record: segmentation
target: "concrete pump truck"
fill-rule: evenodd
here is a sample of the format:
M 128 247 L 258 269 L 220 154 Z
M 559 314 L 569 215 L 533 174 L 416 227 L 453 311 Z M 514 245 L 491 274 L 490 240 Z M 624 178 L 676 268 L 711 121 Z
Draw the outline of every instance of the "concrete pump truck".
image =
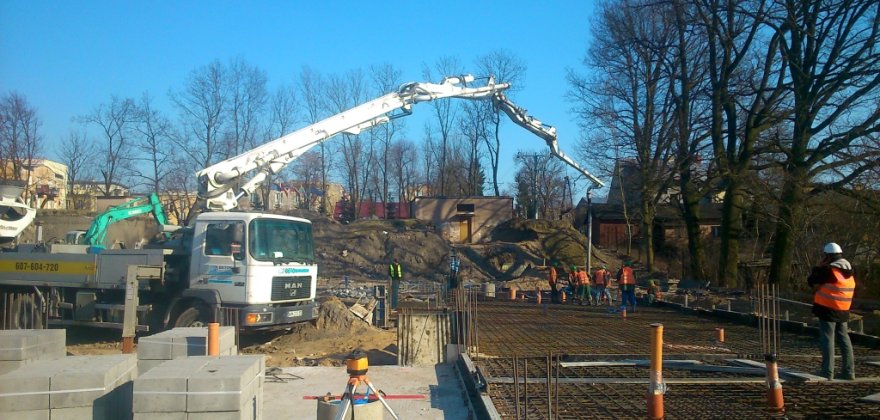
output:
M 238 209 L 240 199 L 253 193 L 268 176 L 277 173 L 311 148 L 341 133 L 355 134 L 398 117 L 409 115 L 413 104 L 446 98 L 489 99 L 509 86 L 488 78 L 484 84 L 473 85 L 474 77 L 468 76 L 444 78 L 440 83 L 406 83 L 396 91 L 359 105 L 199 171 L 199 211 L 185 227 L 179 227 L 168 240 L 139 249 L 106 249 L 96 253 L 87 252 L 88 245 L 46 245 L 46 252 L 0 252 L 0 313 L 6 326 L 13 328 L 43 328 L 45 322 L 58 325 L 84 325 L 121 328 L 127 293 L 133 293 L 129 284 L 137 284 L 137 331 L 145 331 L 184 326 L 200 326 L 213 320 L 230 324 L 237 320 L 222 319 L 228 313 L 238 314 L 237 324 L 244 330 L 277 329 L 317 318 L 316 290 L 317 276 L 311 222 L 305 219 Z

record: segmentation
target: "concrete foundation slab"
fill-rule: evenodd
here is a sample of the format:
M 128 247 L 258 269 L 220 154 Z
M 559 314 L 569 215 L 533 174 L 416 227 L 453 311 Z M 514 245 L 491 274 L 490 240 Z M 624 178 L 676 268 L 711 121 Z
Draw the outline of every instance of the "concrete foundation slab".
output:
M 371 366 L 367 375 L 376 387 L 389 395 L 387 401 L 399 418 L 406 419 L 414 418 L 427 419 L 463 419 L 472 418 L 467 402 L 463 395 L 463 390 L 451 365 L 444 364 L 428 367 Z M 284 373 L 292 375 L 298 379 L 281 382 L 265 382 L 263 396 L 265 404 L 263 411 L 263 419 L 306 419 L 315 418 L 317 410 L 317 400 L 304 398 L 324 395 L 330 393 L 337 396 L 344 391 L 348 378 L 345 367 L 290 367 L 282 369 Z M 394 398 L 401 395 L 407 398 Z

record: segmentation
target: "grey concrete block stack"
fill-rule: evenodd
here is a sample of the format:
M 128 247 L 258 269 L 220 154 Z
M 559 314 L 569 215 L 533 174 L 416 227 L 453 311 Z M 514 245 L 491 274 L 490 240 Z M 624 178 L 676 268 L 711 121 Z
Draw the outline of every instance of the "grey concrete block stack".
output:
M 142 374 L 169 360 L 186 357 L 207 355 L 207 339 L 208 331 L 207 327 L 193 327 L 189 328 L 176 328 L 139 339 L 137 349 L 139 373 Z M 234 355 L 238 353 L 235 343 L 235 327 L 219 327 L 219 349 L 220 355 Z
M 164 420 L 191 420 L 208 419 L 212 420 L 243 419 L 251 420 L 262 418 L 262 402 L 265 359 L 263 355 L 240 355 L 242 356 L 192 357 L 170 360 L 150 370 L 135 380 L 133 387 L 133 414 L 135 420 L 157 419 Z
M 31 364 L 0 376 L 0 418 L 31 419 L 96 419 L 123 419 L 130 418 L 132 400 L 131 381 L 138 375 L 135 355 L 106 355 L 102 356 L 73 356 Z
M 11 372 L 22 366 L 41 360 L 48 360 L 66 357 L 66 330 L 60 329 L 51 330 L 0 330 L 0 374 Z

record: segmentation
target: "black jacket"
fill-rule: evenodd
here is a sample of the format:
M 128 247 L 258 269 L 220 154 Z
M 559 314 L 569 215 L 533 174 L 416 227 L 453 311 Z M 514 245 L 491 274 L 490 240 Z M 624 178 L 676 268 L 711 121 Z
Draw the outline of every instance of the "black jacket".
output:
M 846 260 L 841 258 L 826 265 L 814 267 L 807 280 L 808 284 L 811 288 L 816 285 L 827 283 L 833 283 L 837 281 L 832 271 L 832 266 L 839 269 L 844 276 L 851 276 L 853 272 L 850 263 Z M 820 305 L 814 303 L 813 308 L 813 312 L 820 320 L 828 322 L 847 322 L 849 319 L 849 311 L 836 310 Z

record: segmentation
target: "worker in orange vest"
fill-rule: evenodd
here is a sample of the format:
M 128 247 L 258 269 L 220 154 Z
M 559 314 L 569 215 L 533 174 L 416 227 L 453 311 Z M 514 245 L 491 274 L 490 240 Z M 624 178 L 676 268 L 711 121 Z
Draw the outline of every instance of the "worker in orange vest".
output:
M 577 283 L 578 285 L 578 294 L 580 301 L 580 305 L 587 305 L 585 304 L 593 305 L 593 301 L 590 284 L 590 278 L 583 267 L 576 272 Z
M 636 304 L 635 299 L 635 290 L 636 278 L 633 271 L 631 261 L 625 261 L 624 264 L 618 272 L 617 275 L 618 282 L 621 294 L 621 310 L 625 310 L 628 300 L 632 307 L 631 312 L 635 312 L 635 308 Z
M 557 272 L 556 267 L 559 263 L 555 262 L 548 267 L 548 283 L 550 287 L 551 295 L 551 303 L 557 304 L 560 303 L 559 292 L 557 285 Z
M 608 302 L 609 306 L 612 302 L 612 299 L 608 290 L 607 287 L 610 280 L 610 274 L 607 270 L 604 264 L 601 267 L 595 270 L 593 275 L 594 287 L 593 291 L 594 293 L 594 300 L 596 304 Z
M 829 379 L 834 379 L 834 355 L 835 339 L 840 344 L 843 370 L 841 379 L 850 380 L 855 379 L 853 348 L 848 333 L 848 324 L 850 309 L 856 284 L 850 262 L 843 258 L 842 249 L 838 244 L 832 242 L 825 245 L 823 249 L 824 255 L 818 266 L 814 267 L 807 280 L 814 293 L 813 313 L 819 318 L 819 343 L 822 356 L 822 363 L 819 375 Z

